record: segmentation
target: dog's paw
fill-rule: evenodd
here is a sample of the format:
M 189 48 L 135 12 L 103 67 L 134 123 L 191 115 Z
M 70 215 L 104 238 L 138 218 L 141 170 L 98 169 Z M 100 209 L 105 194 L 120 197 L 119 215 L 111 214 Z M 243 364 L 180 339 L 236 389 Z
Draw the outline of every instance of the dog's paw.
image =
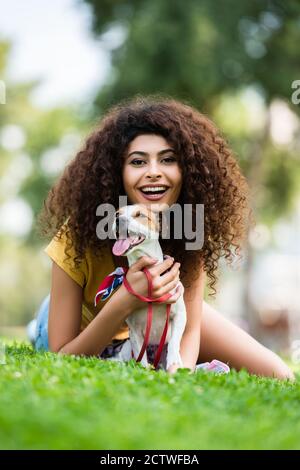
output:
M 143 367 L 147 369 L 151 368 L 151 364 L 147 361 L 149 360 L 142 359 L 140 362 Z
M 182 367 L 181 365 L 177 364 L 172 364 L 171 366 L 167 368 L 167 372 L 171 374 L 177 373 L 176 372 L 177 370 Z
M 167 371 L 170 367 L 174 366 L 183 367 L 183 363 L 181 357 L 179 353 L 178 353 L 173 355 L 173 353 L 170 357 L 168 356 L 167 355 L 166 365 Z

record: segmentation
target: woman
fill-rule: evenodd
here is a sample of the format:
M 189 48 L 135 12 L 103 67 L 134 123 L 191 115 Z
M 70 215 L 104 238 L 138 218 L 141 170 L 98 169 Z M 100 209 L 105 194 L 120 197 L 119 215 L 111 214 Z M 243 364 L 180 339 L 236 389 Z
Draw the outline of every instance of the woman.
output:
M 94 295 L 101 280 L 117 266 L 126 265 L 123 258 L 112 257 L 111 241 L 97 239 L 96 228 L 99 219 L 95 211 L 100 204 L 109 203 L 117 209 L 120 195 L 126 195 L 131 203 L 155 204 L 141 190 L 142 185 L 159 184 L 168 187 L 157 202 L 171 204 L 191 204 L 195 211 L 195 204 L 204 204 L 204 243 L 200 250 L 185 250 L 186 237 L 160 240 L 163 253 L 174 257 L 176 264 L 169 258 L 159 265 L 151 266 L 154 260 L 142 258 L 129 269 L 127 277 L 134 290 L 142 295 L 147 295 L 147 282 L 142 270 L 146 265 L 152 275 L 156 291 L 153 296 L 158 297 L 171 290 L 179 279 L 179 261 L 181 265 L 180 279 L 185 287 L 184 298 L 187 311 L 187 323 L 180 350 L 184 366 L 194 370 L 197 363 L 211 360 L 216 357 L 236 369 L 246 368 L 250 373 L 284 379 L 293 379 L 293 373 L 277 355 L 264 347 L 202 299 L 206 274 L 209 279 L 209 286 L 215 293 L 216 275 L 219 260 L 222 255 L 231 262 L 233 258 L 232 249 L 239 255 L 251 214 L 248 201 L 248 186 L 233 155 L 213 123 L 206 117 L 190 106 L 172 99 L 140 96 L 111 108 L 86 142 L 84 147 L 68 165 L 57 183 L 50 191 L 40 218 L 42 233 L 54 237 L 45 250 L 53 261 L 51 294 L 44 302 L 38 314 L 36 346 L 67 354 L 99 355 L 105 357 L 114 356 L 128 336 L 128 329 L 124 319 L 142 304 L 122 286 L 102 305 L 100 316 L 93 304 Z M 176 302 L 180 291 L 169 302 Z

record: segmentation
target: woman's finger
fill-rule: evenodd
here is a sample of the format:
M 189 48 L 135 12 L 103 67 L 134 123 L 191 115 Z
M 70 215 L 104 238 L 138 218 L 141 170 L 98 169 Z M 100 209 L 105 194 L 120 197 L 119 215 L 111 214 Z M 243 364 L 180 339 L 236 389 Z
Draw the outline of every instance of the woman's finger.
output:
M 169 271 L 165 274 L 161 276 L 160 277 L 161 285 L 163 286 L 167 284 L 173 280 L 179 275 L 180 263 L 176 262 L 173 266 L 170 271 Z
M 172 290 L 178 285 L 179 281 L 179 277 L 178 275 L 174 278 L 168 283 L 155 290 L 154 295 L 157 297 L 159 297 L 166 294 L 166 293 L 170 293 L 171 289 Z
M 154 266 L 149 269 L 151 275 L 156 277 L 156 276 L 161 274 L 171 268 L 174 262 L 174 258 L 167 258 L 162 262 L 158 263 Z
M 172 297 L 171 297 L 165 302 L 172 304 L 172 303 L 176 303 L 180 296 L 181 296 L 182 292 L 182 284 L 180 283 Z

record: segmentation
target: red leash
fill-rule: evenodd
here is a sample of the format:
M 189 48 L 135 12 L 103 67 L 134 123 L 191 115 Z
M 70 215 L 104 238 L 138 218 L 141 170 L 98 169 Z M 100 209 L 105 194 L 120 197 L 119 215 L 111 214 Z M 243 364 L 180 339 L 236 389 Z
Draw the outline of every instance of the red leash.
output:
M 128 282 L 125 275 L 124 278 L 123 283 L 127 290 L 138 298 L 148 303 L 147 324 L 143 343 L 142 348 L 136 361 L 140 362 L 143 356 L 148 345 L 150 333 L 152 322 L 152 316 L 153 312 L 152 305 L 153 302 L 160 303 L 166 302 L 173 294 L 166 294 L 157 299 L 152 299 L 152 280 L 151 275 L 147 268 L 144 268 L 143 271 L 146 275 L 148 280 L 148 297 L 145 297 L 136 293 L 132 288 Z M 165 325 L 160 341 L 154 360 L 153 366 L 157 368 L 165 342 L 168 330 L 168 326 L 171 307 L 171 304 L 167 304 L 166 321 Z M 124 269 L 127 274 L 128 268 L 124 268 Z
M 166 294 L 157 299 L 152 299 L 152 278 L 150 273 L 146 267 L 142 271 L 146 274 L 148 282 L 148 297 L 141 296 L 133 290 L 126 278 L 126 274 L 129 268 L 123 267 L 119 267 L 102 281 L 98 289 L 94 301 L 96 307 L 99 296 L 102 301 L 106 300 L 119 285 L 123 282 L 127 290 L 141 300 L 148 303 L 147 322 L 142 348 L 136 361 L 140 362 L 145 352 L 149 342 L 150 333 L 152 322 L 152 302 L 161 303 L 166 302 L 173 294 Z M 171 304 L 167 304 L 166 318 L 166 322 L 154 360 L 153 367 L 157 368 L 165 342 L 168 330 L 169 317 L 170 317 Z M 132 356 L 133 358 L 133 351 Z

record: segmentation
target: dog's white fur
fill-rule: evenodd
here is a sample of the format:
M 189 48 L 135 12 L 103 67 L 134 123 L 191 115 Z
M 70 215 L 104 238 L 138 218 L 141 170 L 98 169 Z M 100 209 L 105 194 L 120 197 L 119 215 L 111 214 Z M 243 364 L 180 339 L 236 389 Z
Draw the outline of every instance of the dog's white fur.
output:
M 129 235 L 135 235 L 142 234 L 146 237 L 144 241 L 138 245 L 131 247 L 124 256 L 127 256 L 129 268 L 134 263 L 142 256 L 146 255 L 152 258 L 157 258 L 159 263 L 164 261 L 162 252 L 159 241 L 159 224 L 158 211 L 160 206 L 156 205 L 157 209 L 154 209 L 155 205 L 151 206 L 152 211 L 148 207 L 141 204 L 137 204 L 123 207 L 119 211 L 119 224 L 128 229 Z M 174 364 L 178 364 L 183 367 L 182 360 L 180 354 L 180 344 L 186 323 L 186 310 L 183 297 L 184 289 L 182 283 L 179 281 L 176 286 L 170 293 L 173 294 L 180 283 L 182 287 L 182 292 L 176 303 L 171 304 L 170 318 L 167 337 L 166 338 L 167 347 L 166 370 Z M 127 361 L 131 359 L 131 347 L 136 359 L 139 355 L 144 339 L 144 335 L 146 328 L 148 305 L 146 302 L 145 306 L 140 309 L 133 312 L 126 320 L 129 327 L 129 333 L 130 339 L 124 343 L 120 352 L 115 356 L 114 360 L 123 361 Z M 166 312 L 167 304 L 163 303 L 153 303 L 153 316 L 149 344 L 159 344 L 166 320 Z M 146 350 L 140 363 L 145 367 L 150 367 L 147 358 Z M 113 224 L 113 233 L 116 238 L 116 218 Z M 143 217 L 137 217 L 137 214 L 142 211 Z M 148 218 L 146 221 L 146 214 Z

